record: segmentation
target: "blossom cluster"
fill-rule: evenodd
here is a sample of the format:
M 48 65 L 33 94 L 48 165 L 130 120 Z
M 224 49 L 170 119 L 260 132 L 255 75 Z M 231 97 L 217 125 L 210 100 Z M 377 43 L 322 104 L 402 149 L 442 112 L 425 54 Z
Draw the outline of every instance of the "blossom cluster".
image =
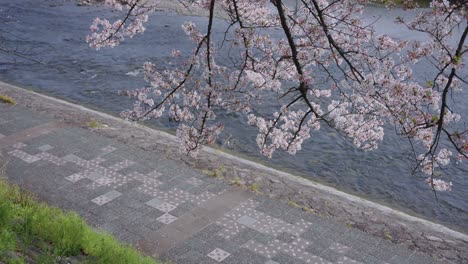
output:
M 440 191 L 451 189 L 452 183 L 434 177 L 436 169 L 450 164 L 454 151 L 458 152 L 458 161 L 468 156 L 468 133 L 450 129 L 463 118 L 451 108 L 447 94 L 460 91 L 466 81 L 456 73 L 464 67 L 463 56 L 468 50 L 464 43 L 468 30 L 463 9 L 444 0 L 433 0 L 430 9 L 423 9 L 409 21 L 397 17 L 396 23 L 411 30 L 425 33 L 427 37 L 424 41 L 399 40 L 385 34 L 378 34 L 372 26 L 364 24 L 362 16 L 366 0 L 303 0 L 294 8 L 289 8 L 279 0 L 218 0 L 199 0 L 185 2 L 210 10 L 208 29 L 200 29 L 195 23 L 187 22 L 182 25 L 183 30 L 194 45 L 193 53 L 176 69 L 158 71 L 150 61 L 144 64 L 146 87 L 123 93 L 136 99 L 134 108 L 123 113 L 124 118 L 135 119 L 167 117 L 180 123 L 176 134 L 181 140 L 184 152 L 194 154 L 203 144 L 213 144 L 224 126 L 215 119 L 220 111 L 244 113 L 248 124 L 258 128 L 257 143 L 263 156 L 271 157 L 278 148 L 294 155 L 324 124 L 334 127 L 351 140 L 356 147 L 367 151 L 376 149 L 384 138 L 386 124 L 393 125 L 401 135 L 407 137 L 419 146 L 415 151 L 420 152 L 417 162 L 422 172 L 430 176 L 426 182 L 434 189 Z M 115 46 L 126 37 L 131 37 L 144 31 L 143 24 L 157 5 L 153 2 L 129 0 L 123 3 L 107 0 L 114 8 L 127 10 L 126 20 L 113 22 L 96 18 L 91 27 L 92 34 L 86 40 L 94 47 Z M 231 45 L 232 56 L 237 56 L 234 67 L 227 68 L 217 61 L 218 46 L 211 34 L 214 14 L 211 7 L 219 8 L 227 14 L 229 25 L 225 34 L 233 37 L 224 39 L 223 44 Z M 412 68 L 422 61 L 429 61 L 438 72 L 432 80 L 419 80 L 414 76 Z M 275 94 L 279 106 L 277 111 L 263 115 L 255 111 L 256 106 L 269 99 Z M 441 144 L 442 136 L 453 145 L 451 150 Z M 272 37 L 271 30 L 280 30 L 284 37 Z M 463 34 L 455 34 L 455 28 L 464 28 Z M 173 50 L 173 57 L 181 57 L 181 52 Z
M 145 31 L 144 25 L 147 21 L 150 14 L 155 10 L 157 3 L 149 0 L 127 0 L 123 1 L 119 0 L 105 0 L 106 4 L 118 10 L 129 10 L 125 18 L 125 19 L 112 22 L 106 19 L 96 18 L 90 26 L 91 34 L 86 37 L 86 41 L 92 48 L 99 49 L 105 47 L 114 47 L 116 46 L 127 37 L 131 38 L 137 34 L 142 33 Z

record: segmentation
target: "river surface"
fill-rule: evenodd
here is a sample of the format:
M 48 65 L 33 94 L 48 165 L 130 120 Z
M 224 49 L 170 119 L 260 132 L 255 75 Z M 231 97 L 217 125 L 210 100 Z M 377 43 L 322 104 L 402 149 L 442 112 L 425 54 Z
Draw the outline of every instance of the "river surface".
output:
M 140 73 L 142 64 L 149 59 L 160 68 L 172 67 L 170 53 L 173 48 L 180 49 L 186 56 L 193 49 L 192 43 L 187 40 L 180 26 L 183 21 L 190 21 L 205 24 L 206 18 L 181 16 L 172 13 L 158 12 L 151 17 L 146 33 L 125 42 L 116 48 L 97 51 L 90 49 L 83 39 L 89 32 L 89 25 L 95 17 L 115 17 L 120 15 L 105 8 L 77 6 L 72 0 L 0 0 L 0 45 L 14 49 L 44 63 L 39 64 L 0 52 L 0 80 L 15 84 L 114 114 L 131 107 L 132 101 L 125 97 L 118 96 L 117 91 L 141 87 L 145 84 Z M 225 129 L 219 142 L 221 146 L 263 163 L 290 171 L 314 180 L 398 209 L 452 227 L 468 234 L 468 163 L 452 166 L 443 171 L 454 184 L 452 192 L 438 193 L 438 200 L 424 181 L 424 176 L 411 174 L 415 160 L 406 139 L 398 138 L 390 128 L 386 132 L 386 139 L 376 151 L 365 153 L 354 148 L 352 144 L 332 131 L 324 127 L 303 145 L 303 150 L 294 156 L 277 152 L 271 160 L 261 157 L 255 142 L 256 130 L 245 124 L 245 116 L 235 113 L 227 113 L 220 116 L 225 122 Z M 380 17 L 377 29 L 399 38 L 415 39 L 421 36 L 397 29 L 391 22 L 391 17 L 395 17 L 400 11 L 389 11 L 376 7 L 369 7 L 366 11 L 369 21 Z M 461 113 L 468 114 L 467 93 L 464 85 L 464 93 L 455 97 L 458 101 L 457 108 Z M 423 65 L 416 69 L 419 78 L 429 79 L 430 71 Z M 216 36 L 221 38 L 225 23 L 217 19 L 214 30 Z M 161 120 L 151 124 L 173 130 L 176 124 Z M 267 111 L 275 106 L 274 101 L 261 106 Z

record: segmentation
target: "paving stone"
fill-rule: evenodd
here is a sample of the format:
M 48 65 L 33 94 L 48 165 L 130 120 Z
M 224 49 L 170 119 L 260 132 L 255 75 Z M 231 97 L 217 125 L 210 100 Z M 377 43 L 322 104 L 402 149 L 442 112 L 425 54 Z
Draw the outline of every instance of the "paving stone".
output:
M 25 147 L 20 149 L 23 151 L 31 155 L 35 155 L 34 156 L 39 154 L 43 152 L 44 151 L 39 150 L 36 145 L 29 145 L 29 144 Z
M 185 190 L 186 191 L 192 189 L 190 188 L 194 188 L 194 186 L 186 182 L 182 182 L 181 184 L 177 185 L 177 188 L 181 190 Z
M 177 247 L 180 247 L 188 249 L 190 251 L 196 251 L 203 255 L 208 255 L 213 249 L 213 247 L 209 244 L 203 241 L 193 237 L 188 239 L 182 243 Z
M 94 214 L 95 216 L 105 223 L 109 223 L 114 221 L 120 218 L 121 216 L 119 213 L 113 210 L 102 210 Z
M 160 211 L 152 207 L 145 204 L 141 204 L 141 206 L 135 207 L 129 207 L 138 212 L 143 214 L 144 215 L 151 215 L 156 212 L 160 212 Z M 163 212 L 160 213 L 163 214 Z
M 197 186 L 199 187 L 194 187 L 187 190 L 188 193 L 195 195 L 199 195 L 205 192 L 206 192 L 207 187 Z
M 381 262 L 385 262 L 384 261 L 373 256 L 357 250 L 353 249 L 352 249 L 346 253 L 345 256 L 365 264 L 372 264 Z
M 183 203 L 178 205 L 175 209 L 171 211 L 171 214 L 177 217 L 179 217 L 184 214 L 188 212 L 189 212 L 197 206 L 193 203 L 189 202 L 185 202 Z
M 42 177 L 36 182 L 47 182 L 52 187 L 59 189 L 61 188 L 69 185 L 72 184 L 72 183 L 59 176 L 56 175 L 51 172 L 49 173 L 51 174 L 40 175 L 42 174 L 37 174 L 36 177 Z
M 184 241 L 184 243 L 183 243 L 172 248 L 166 252 L 162 254 L 162 255 L 158 257 L 163 260 L 173 260 L 173 261 L 179 258 L 185 254 L 193 250 L 192 249 L 190 246 L 186 246 Z M 205 254 L 200 254 L 200 253 L 198 254 L 203 255 Z
M 209 185 L 206 189 L 208 191 L 215 194 L 218 194 L 222 192 L 228 188 L 230 186 L 227 183 L 223 182 L 220 181 L 220 182 L 213 184 Z
M 265 245 L 269 243 L 276 238 L 272 235 L 261 233 L 258 234 L 258 235 L 253 238 L 253 240 L 257 242 Z
M 258 264 L 256 263 L 261 264 L 267 263 L 268 259 L 265 257 L 259 254 L 257 254 L 247 249 L 243 248 L 242 248 L 234 252 L 221 263 L 225 264 Z
M 108 192 L 103 195 L 106 196 L 108 199 L 112 200 L 122 195 L 120 192 L 114 190 L 109 192 Z
M 68 154 L 63 157 L 61 158 L 69 162 L 75 162 L 79 160 L 81 160 L 81 158 L 73 154 Z
M 155 169 L 151 164 L 145 163 L 145 165 L 139 164 L 141 163 L 137 163 L 133 165 L 128 168 L 134 171 L 145 175 L 154 172 Z M 122 174 L 122 171 L 121 172 Z
M 10 178 L 21 178 L 25 176 L 26 176 L 24 172 L 28 171 L 30 169 L 24 161 L 20 159 L 12 159 L 11 157 L 5 167 L 5 174 Z
M 76 173 L 72 174 L 64 178 L 67 180 L 74 183 L 78 181 L 86 178 L 86 177 L 79 173 Z
M 108 154 L 102 155 L 100 156 L 105 160 L 99 164 L 101 164 L 103 166 L 107 168 L 108 168 L 113 165 L 124 160 L 125 159 L 121 157 L 112 153 Z
M 333 241 L 329 239 L 322 237 L 313 237 L 313 239 L 307 239 L 309 240 L 311 245 L 306 248 L 306 251 L 309 252 L 314 255 L 320 255 L 328 249 L 333 243 Z
M 130 198 L 140 202 L 145 203 L 153 198 L 152 196 L 137 190 L 138 189 L 131 189 L 133 190 L 129 190 L 126 194 L 126 196 Z
M 14 132 L 10 130 L 9 131 L 7 124 L 9 123 L 7 122 L 2 122 L 4 123 L 0 123 L 0 132 L 2 135 L 2 137 L 5 137 L 10 135 Z
M 93 199 L 92 198 L 92 202 L 96 203 L 98 205 L 103 205 L 111 201 L 112 200 L 103 195 L 97 197 Z
M 52 149 L 48 151 L 47 152 L 52 155 L 62 158 L 66 156 L 67 155 L 77 153 L 81 150 L 80 149 L 78 146 L 69 144 L 71 145 L 63 146 L 64 145 L 59 146 L 56 146 Z
M 39 147 L 38 146 L 38 150 L 45 152 L 46 152 L 54 148 L 55 147 L 50 146 L 52 145 L 44 144 L 46 145 L 43 145 Z
M 322 240 L 322 239 L 326 238 L 324 235 L 328 230 L 318 225 L 313 225 L 313 226 L 309 228 L 299 236 L 310 241 Z
M 132 167 L 128 167 L 126 168 L 120 169 L 118 173 L 122 175 L 130 175 L 130 174 L 135 172 L 135 169 Z
M 154 198 L 146 203 L 146 204 L 155 208 L 159 210 L 167 213 L 175 209 L 177 207 L 173 205 L 157 198 Z
M 215 224 L 211 224 L 209 225 L 194 235 L 194 237 L 203 241 L 208 241 L 214 236 L 220 232 L 223 228 L 222 226 Z
M 239 245 L 242 245 L 246 243 L 251 240 L 256 239 L 254 238 L 261 234 L 262 233 L 250 228 L 244 228 L 246 229 L 242 229 L 238 234 L 234 235 L 230 238 L 231 241 Z
M 123 242 L 135 245 L 138 245 L 139 241 L 143 238 L 142 237 L 131 232 L 126 230 L 122 230 L 113 235 L 117 237 L 117 239 L 118 239 Z
M 344 256 L 340 258 L 339 258 L 336 263 L 339 264 L 362 264 L 362 262 L 357 261 L 351 258 Z M 384 263 L 378 263 L 381 264 L 386 264 Z M 401 264 L 403 264 L 402 262 Z
M 153 163 L 158 163 L 159 157 L 159 155 L 156 155 L 156 159 L 148 156 L 153 156 L 152 155 L 148 155 L 148 152 L 144 151 L 140 151 L 140 149 L 130 144 L 120 144 L 117 142 L 112 140 L 108 142 L 107 146 L 111 145 L 115 147 L 117 149 L 111 152 L 114 156 L 119 156 L 123 158 L 127 158 L 127 159 L 131 157 L 132 160 L 137 161 L 140 163 L 145 164 L 145 166 L 153 166 Z
M 162 223 L 167 225 L 175 221 L 176 219 L 177 221 L 177 217 L 174 216 L 168 213 L 166 213 L 161 216 L 157 218 L 158 221 Z
M 341 260 L 344 255 L 342 254 L 340 254 L 332 250 L 328 249 L 324 251 L 319 255 L 319 256 L 324 259 L 325 259 L 334 263 L 336 263 L 340 260 Z
M 91 180 L 95 182 L 96 182 L 100 179 L 106 177 L 102 174 L 97 172 L 93 172 L 84 176 L 86 177 L 86 178 Z
M 131 223 L 137 226 L 142 225 L 154 231 L 158 230 L 165 225 L 157 220 L 158 218 L 164 214 L 165 213 L 157 210 L 153 212 L 152 212 L 141 217 L 135 220 L 138 223 L 133 222 Z
M 226 239 L 218 235 L 214 235 L 207 241 L 206 242 L 211 245 L 211 246 L 216 247 L 227 249 L 233 252 L 239 249 L 240 247 L 241 246 L 228 239 Z
M 219 248 L 215 248 L 212 252 L 210 252 L 207 256 L 219 262 L 223 261 L 225 259 L 231 254 L 224 250 Z
M 108 187 L 104 186 L 95 189 L 91 189 L 87 188 L 87 187 L 91 181 L 88 179 L 82 179 L 74 183 L 72 183 L 61 188 L 59 190 L 68 196 L 75 198 L 77 200 L 82 201 L 86 201 L 88 202 L 97 197 L 111 190 Z
M 251 227 L 252 226 L 256 223 L 257 223 L 257 220 L 249 216 L 245 215 L 237 219 L 237 223 L 247 226 L 247 227 Z
M 380 239 L 377 239 L 377 243 L 375 239 L 375 237 L 360 230 L 355 228 L 348 228 L 346 232 L 343 232 L 344 234 L 341 238 L 342 243 L 351 246 L 357 241 L 361 242 L 361 243 L 373 245 L 377 244 L 385 240 Z
M 134 164 L 135 162 L 132 161 L 127 159 L 125 159 L 112 165 L 108 167 L 110 169 L 114 171 L 118 172 L 124 169 L 128 168 Z
M 158 180 L 164 183 L 169 182 L 175 179 L 178 176 L 171 174 L 164 174 L 160 176 L 159 175 Z
M 179 185 L 183 184 L 183 181 L 176 179 L 172 179 L 172 180 L 165 182 L 159 186 L 158 187 L 159 190 L 164 191 L 171 190 L 178 186 Z M 160 178 L 157 179 L 160 180 Z
M 336 252 L 336 253 L 344 255 L 345 254 L 350 250 L 351 250 L 351 248 L 345 245 L 335 242 L 330 245 L 329 250 Z
M 374 255 L 374 253 L 378 247 L 377 245 L 374 245 L 362 242 L 361 240 L 354 240 L 352 244 L 353 245 L 348 245 L 357 251 L 365 253 L 365 254 Z
M 285 204 L 283 204 L 273 200 L 265 200 L 264 202 L 259 205 L 256 209 L 257 210 L 264 213 L 277 218 L 280 218 L 288 213 L 288 212 L 293 209 L 289 206 Z
M 296 239 L 297 238 L 296 236 L 285 232 L 281 232 L 280 234 L 276 236 L 276 240 L 277 239 L 282 242 L 289 243 L 290 243 Z
M 189 178 L 188 177 L 184 177 L 180 180 L 182 180 L 187 183 L 191 185 L 193 187 L 197 187 L 203 184 L 204 182 L 203 180 L 197 177 L 193 177 Z
M 34 174 L 29 177 L 24 177 L 22 184 L 28 189 L 33 192 L 37 192 L 39 196 L 40 195 L 47 195 L 47 193 L 52 193 L 59 188 L 67 186 L 71 183 L 63 179 L 58 178 L 54 175 L 44 174 L 46 175 L 38 174 Z
M 19 150 L 25 151 L 24 150 L 28 145 L 23 142 L 18 142 L 12 145 L 13 150 L 14 149 Z
M 191 214 L 186 214 L 188 215 L 184 215 L 177 219 L 177 221 L 171 226 L 174 228 L 184 233 L 191 235 L 201 230 L 210 224 L 210 220 L 203 216 L 198 216 Z
M 38 125 L 44 124 L 48 122 L 47 121 L 38 119 L 39 120 L 32 119 L 28 117 L 24 116 L 21 117 L 21 118 L 14 121 L 10 121 L 5 123 L 0 124 L 0 133 L 7 136 L 12 135 L 26 129 L 34 127 Z
M 117 225 L 107 222 L 106 222 L 99 226 L 99 229 L 107 232 L 113 235 L 114 235 L 118 234 L 121 230 L 121 227 Z
M 288 255 L 281 253 L 280 253 L 273 257 L 272 256 L 272 260 L 281 264 L 305 264 L 306 262 L 300 260 Z
M 101 150 L 103 154 L 104 153 L 106 154 L 114 152 L 117 148 L 113 146 L 109 145 L 105 147 L 104 146 Z
M 187 253 L 176 259 L 177 264 L 191 264 L 198 263 L 211 264 L 215 264 L 219 263 L 219 262 L 207 256 L 201 254 L 195 251 L 191 251 Z
M 152 230 L 156 231 L 163 227 L 164 226 L 166 225 L 162 223 L 156 219 L 153 220 L 153 221 L 145 225 L 147 227 Z
M 30 154 L 18 149 L 16 149 L 7 153 L 12 156 L 13 156 L 22 160 L 27 163 L 33 163 L 38 161 L 41 160 L 40 158 Z
M 145 238 L 149 238 L 157 234 L 157 229 L 153 229 L 148 227 L 149 226 L 141 225 L 135 225 L 135 223 L 131 223 L 131 224 L 126 226 L 126 229 L 145 239 Z
M 122 206 L 135 210 L 146 205 L 141 202 L 134 199 L 130 197 L 129 198 L 127 193 L 124 193 L 119 200 L 119 205 Z
M 82 159 L 87 160 L 89 161 L 98 157 L 102 154 L 101 149 L 97 147 L 93 147 L 85 150 L 81 150 L 75 153 L 74 154 Z
M 294 207 L 289 210 L 287 214 L 281 214 L 277 217 L 280 219 L 286 222 L 291 224 L 295 224 L 299 222 L 301 219 L 305 219 L 305 214 L 311 214 L 303 211 L 302 209 L 294 208 Z
M 133 222 L 143 216 L 143 214 L 136 211 L 134 211 L 130 214 L 122 215 L 118 218 L 110 222 L 122 227 L 126 229 L 134 227 L 134 225 L 132 225 Z

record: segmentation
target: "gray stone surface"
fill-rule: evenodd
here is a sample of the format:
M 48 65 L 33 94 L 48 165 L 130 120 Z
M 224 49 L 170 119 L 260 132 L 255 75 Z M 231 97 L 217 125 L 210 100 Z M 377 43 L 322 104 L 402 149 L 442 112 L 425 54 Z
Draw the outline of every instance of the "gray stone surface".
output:
M 84 217 L 90 224 L 113 234 L 123 241 L 134 244 L 148 254 L 171 260 L 175 263 L 246 263 L 250 264 L 301 263 L 438 263 L 427 256 L 421 255 L 337 223 L 304 212 L 300 209 L 279 202 L 271 198 L 261 197 L 203 174 L 184 165 L 167 159 L 158 153 L 147 151 L 98 136 L 85 129 L 70 127 L 51 126 L 46 130 L 35 130 L 34 126 L 49 124 L 52 120 L 17 107 L 2 108 L 0 123 L 1 141 L 9 143 L 3 149 L 9 162 L 6 169 L 9 180 L 31 190 L 42 199 L 67 210 L 73 210 Z M 23 130 L 33 131 L 26 137 L 16 137 L 12 132 L 19 133 Z

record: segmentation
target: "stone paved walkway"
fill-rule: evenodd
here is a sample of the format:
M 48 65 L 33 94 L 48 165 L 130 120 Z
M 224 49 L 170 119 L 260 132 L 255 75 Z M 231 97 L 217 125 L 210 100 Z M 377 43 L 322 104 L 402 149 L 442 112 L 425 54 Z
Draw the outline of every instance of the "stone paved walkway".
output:
M 419 254 L 335 222 L 236 187 L 165 158 L 160 154 L 146 151 L 98 136 L 86 129 L 69 126 L 49 117 L 36 114 L 19 106 L 11 106 L 0 103 L 0 157 L 6 164 L 6 176 L 12 181 L 28 189 L 47 202 L 67 210 L 74 210 L 97 228 L 106 230 L 122 240 L 133 244 L 149 255 L 171 260 L 175 263 L 244 263 L 248 264 L 303 263 L 369 263 L 420 264 L 439 263 L 427 256 Z

